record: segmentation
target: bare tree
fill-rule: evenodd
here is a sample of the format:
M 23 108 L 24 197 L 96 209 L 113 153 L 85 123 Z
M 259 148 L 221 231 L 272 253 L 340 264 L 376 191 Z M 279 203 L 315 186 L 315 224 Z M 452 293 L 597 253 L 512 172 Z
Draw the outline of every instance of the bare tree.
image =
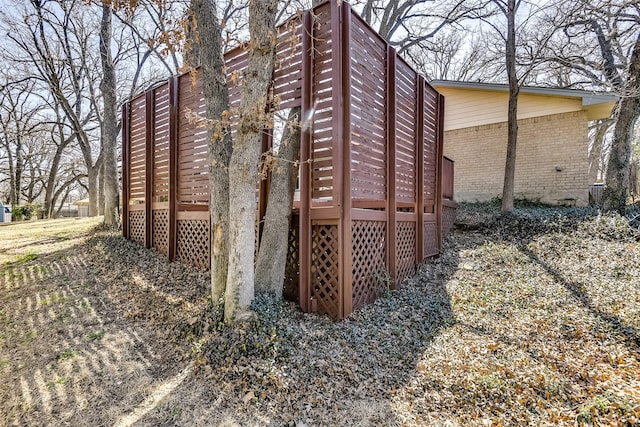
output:
M 6 81 L 6 76 L 0 94 L 0 124 L 2 131 L 0 143 L 5 151 L 7 159 L 9 182 L 10 189 L 9 194 L 9 202 L 13 205 L 19 205 L 21 198 L 22 180 L 25 167 L 24 160 L 24 141 L 37 130 L 38 124 L 37 116 L 41 110 L 39 106 L 34 106 L 29 97 L 29 93 L 33 89 L 34 81 L 28 79 L 15 82 Z
M 557 23 L 557 43 L 548 55 L 554 62 L 571 69 L 583 79 L 585 85 L 595 89 L 612 91 L 621 97 L 612 115 L 615 123 L 606 172 L 606 187 L 604 195 L 604 206 L 611 209 L 625 210 L 629 194 L 633 130 L 640 113 L 640 16 L 639 12 L 640 4 L 636 1 L 610 0 L 590 1 L 576 0 L 564 4 L 564 15 L 568 17 L 568 22 Z
M 103 153 L 102 178 L 105 197 L 104 206 L 104 224 L 113 225 L 117 223 L 118 201 L 118 185 L 116 161 L 116 143 L 118 128 L 118 121 L 116 115 L 117 102 L 116 89 L 116 78 L 115 69 L 111 52 L 112 32 L 112 11 L 110 6 L 106 1 L 101 4 L 102 14 L 100 29 L 100 51 L 102 74 L 100 88 L 103 104 L 103 112 L 101 130 L 101 140 Z
M 507 25 L 505 41 L 505 62 L 509 87 L 507 152 L 505 164 L 505 168 L 502 197 L 502 211 L 507 212 L 512 210 L 514 206 L 514 189 L 516 154 L 518 129 L 517 114 L 517 108 L 519 95 L 520 85 L 516 71 L 516 29 L 515 18 L 520 6 L 520 0 L 493 0 L 507 20 Z
M 188 52 L 192 52 L 185 57 L 193 62 L 187 65 L 193 66 L 202 65 L 203 90 L 206 104 L 206 115 L 208 123 L 208 141 L 210 200 L 209 207 L 211 219 L 211 281 L 212 301 L 220 307 L 224 304 L 229 258 L 228 234 L 229 230 L 229 164 L 232 151 L 231 138 L 228 119 L 229 109 L 229 99 L 223 54 L 222 31 L 218 20 L 216 2 L 212 0 L 192 0 L 190 6 L 187 33 L 187 43 L 193 46 L 184 48 Z
M 255 232 L 255 215 L 257 208 L 255 192 L 258 181 L 258 166 L 261 155 L 261 140 L 263 127 L 271 122 L 271 113 L 265 110 L 270 103 L 269 90 L 272 82 L 275 59 L 276 31 L 275 20 L 278 3 L 274 0 L 255 0 L 249 3 L 249 30 L 250 34 L 248 66 L 242 79 L 241 96 L 239 111 L 239 122 L 229 169 L 229 268 L 227 280 L 225 303 L 225 319 L 229 321 L 243 316 L 254 297 L 254 257 L 256 237 Z
M 24 7 L 22 21 L 14 20 L 5 15 L 4 24 L 9 28 L 8 37 L 14 44 L 15 54 L 10 58 L 17 63 L 28 63 L 33 76 L 41 81 L 59 104 L 74 132 L 76 142 L 81 149 L 87 170 L 90 205 L 88 215 L 95 216 L 98 212 L 98 174 L 102 161 L 102 152 L 98 149 L 98 155 L 94 156 L 96 149 L 91 129 L 96 112 L 96 105 L 89 99 L 88 90 L 91 82 L 96 80 L 95 58 L 91 56 L 91 41 L 97 36 L 93 31 L 94 26 L 89 21 L 90 17 L 80 8 L 80 4 L 74 0 L 55 2 L 44 2 L 37 0 L 31 0 L 30 8 Z

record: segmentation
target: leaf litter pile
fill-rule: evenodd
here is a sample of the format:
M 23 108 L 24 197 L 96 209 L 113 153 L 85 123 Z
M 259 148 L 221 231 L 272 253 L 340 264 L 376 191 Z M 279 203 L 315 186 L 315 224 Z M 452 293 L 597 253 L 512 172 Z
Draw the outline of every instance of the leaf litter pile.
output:
M 445 243 L 442 255 L 421 265 L 413 279 L 341 322 L 300 312 L 292 302 L 277 303 L 268 295 L 257 296 L 254 306 L 260 320 L 230 328 L 220 325 L 220 314 L 207 304 L 208 275 L 165 259 L 124 240 L 111 230 L 97 230 L 79 244 L 31 259 L 27 257 L 0 266 L 2 309 L 0 339 L 0 424 L 147 425 L 462 425 L 640 425 L 640 248 L 638 232 L 626 218 L 589 209 L 521 208 L 504 217 L 491 205 L 460 205 L 456 227 Z M 39 275 L 28 272 L 48 266 L 49 271 Z M 49 267 L 57 263 L 74 266 L 60 269 Z

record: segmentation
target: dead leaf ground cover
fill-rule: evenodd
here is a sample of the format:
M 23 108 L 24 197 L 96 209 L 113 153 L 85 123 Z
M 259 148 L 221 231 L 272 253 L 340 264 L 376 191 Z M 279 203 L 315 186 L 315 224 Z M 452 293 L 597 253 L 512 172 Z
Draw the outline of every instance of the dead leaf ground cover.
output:
M 276 304 L 266 295 L 255 301 L 261 321 L 229 329 L 220 326 L 219 317 L 207 304 L 208 275 L 177 264 L 172 264 L 107 230 L 90 231 L 95 222 L 71 230 L 62 238 L 52 241 L 53 226 L 47 232 L 13 226 L 0 228 L 0 425 L 582 425 L 639 425 L 640 416 L 640 244 L 624 218 L 583 209 L 522 208 L 503 218 L 492 205 L 463 205 L 459 211 L 458 226 L 445 243 L 443 254 L 420 267 L 417 275 L 395 291 L 339 323 L 314 315 L 300 313 L 292 303 Z

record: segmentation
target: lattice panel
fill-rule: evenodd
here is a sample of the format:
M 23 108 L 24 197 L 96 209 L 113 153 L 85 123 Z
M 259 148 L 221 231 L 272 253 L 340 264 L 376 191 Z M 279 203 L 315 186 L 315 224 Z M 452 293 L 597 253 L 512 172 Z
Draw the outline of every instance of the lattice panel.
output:
M 386 223 L 378 221 L 352 221 L 352 289 L 353 307 L 356 308 L 373 301 L 387 289 L 391 284 L 386 282 L 388 271 L 386 264 Z
M 177 236 L 176 259 L 182 262 L 205 270 L 210 268 L 210 226 L 208 220 L 177 220 Z
M 130 239 L 144 246 L 145 244 L 145 211 L 141 210 L 137 211 L 129 211 L 129 227 Z
M 413 274 L 415 270 L 416 260 L 416 239 L 417 235 L 415 222 L 403 222 L 397 222 L 396 254 L 397 258 L 397 282 L 398 284 L 407 277 Z
M 288 249 L 287 260 L 285 270 L 285 278 L 283 292 L 284 298 L 290 301 L 299 302 L 299 217 L 296 215 L 292 215 L 289 230 Z
M 423 248 L 425 257 L 428 257 L 436 255 L 439 253 L 438 247 L 437 234 L 437 224 L 434 222 L 424 222 L 424 243 Z
M 312 252 L 311 281 L 312 295 L 317 302 L 318 313 L 326 314 L 335 319 L 340 318 L 339 265 L 339 248 L 338 229 L 337 225 L 312 225 Z
M 443 237 L 446 237 L 451 230 L 454 224 L 456 216 L 456 208 L 449 206 L 443 206 Z
M 159 252 L 168 256 L 169 251 L 168 238 L 169 233 L 168 232 L 169 223 L 168 218 L 168 210 L 153 210 L 152 237 L 153 247 Z

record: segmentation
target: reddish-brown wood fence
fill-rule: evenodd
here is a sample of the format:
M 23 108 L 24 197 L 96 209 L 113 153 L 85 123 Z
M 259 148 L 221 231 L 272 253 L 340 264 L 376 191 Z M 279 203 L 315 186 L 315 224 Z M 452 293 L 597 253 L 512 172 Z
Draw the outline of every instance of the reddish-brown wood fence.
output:
M 285 296 L 298 302 L 304 311 L 317 311 L 338 319 L 349 315 L 353 309 L 372 301 L 389 287 L 393 289 L 424 259 L 440 252 L 443 235 L 453 222 L 453 163 L 442 156 L 444 99 L 345 3 L 330 1 L 287 22 L 279 28 L 274 89 L 279 110 L 300 106 L 303 120 L 299 200 L 295 205 L 291 227 Z M 206 129 L 188 118 L 188 111 L 204 116 L 205 111 L 199 70 L 174 78 L 127 103 L 123 108 L 123 192 L 125 199 L 123 218 L 125 236 L 177 260 L 207 269 L 210 258 Z M 242 47 L 226 53 L 231 111 L 240 101 L 241 71 L 246 67 L 248 56 Z M 268 147 L 272 136 L 265 130 L 264 147 Z M 266 197 L 263 185 L 260 197 L 262 208 Z

